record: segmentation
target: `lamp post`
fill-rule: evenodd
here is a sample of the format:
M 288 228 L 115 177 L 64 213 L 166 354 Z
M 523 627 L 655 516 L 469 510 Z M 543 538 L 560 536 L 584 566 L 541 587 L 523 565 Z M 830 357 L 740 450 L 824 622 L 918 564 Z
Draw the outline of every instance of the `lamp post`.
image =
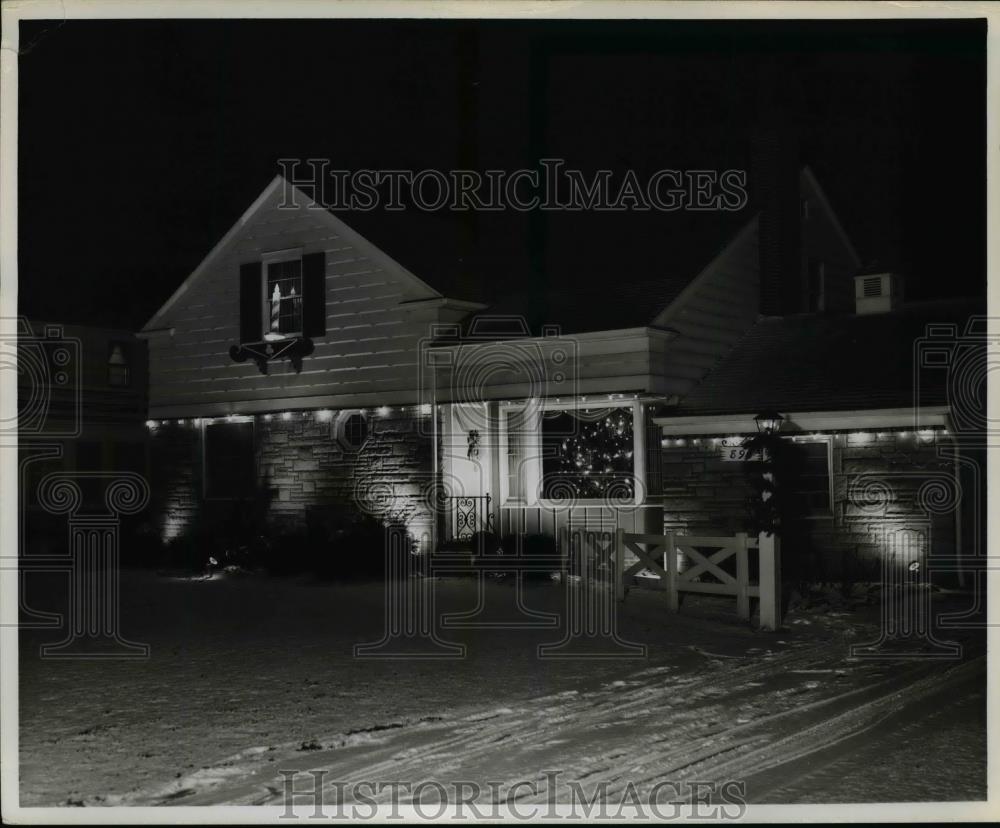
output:
M 784 419 L 782 415 L 773 410 L 766 410 L 753 417 L 759 434 L 754 440 L 760 447 L 761 474 L 759 499 L 754 520 L 758 532 L 760 623 L 762 629 L 777 630 L 781 624 L 781 542 L 779 535 L 781 524 L 780 511 L 775 499 L 777 492 L 774 469 L 774 461 L 781 441 L 777 434 Z
M 785 417 L 775 411 L 765 410 L 758 414 L 754 418 L 758 433 L 744 442 L 750 462 L 748 466 L 757 494 L 755 501 L 753 522 L 755 531 L 762 531 L 769 534 L 774 532 L 780 524 L 777 496 L 777 485 L 775 463 L 781 448 L 781 439 L 777 434 Z

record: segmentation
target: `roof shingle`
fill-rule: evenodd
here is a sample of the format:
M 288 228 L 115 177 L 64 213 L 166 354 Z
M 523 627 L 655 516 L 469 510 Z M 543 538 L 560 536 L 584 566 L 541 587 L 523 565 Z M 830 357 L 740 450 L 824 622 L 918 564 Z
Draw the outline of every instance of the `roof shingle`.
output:
M 927 336 L 927 325 L 952 325 L 960 339 L 967 331 L 970 318 L 983 311 L 982 299 L 956 299 L 913 304 L 885 314 L 804 315 L 762 318 L 747 333 L 724 360 L 671 411 L 672 415 L 747 413 L 771 408 L 784 412 L 852 410 L 947 404 L 956 373 L 943 367 L 925 367 L 915 372 L 918 343 Z M 963 347 L 985 357 L 982 345 L 966 338 Z M 985 398 L 985 387 L 969 390 Z M 964 372 L 971 379 L 978 372 Z

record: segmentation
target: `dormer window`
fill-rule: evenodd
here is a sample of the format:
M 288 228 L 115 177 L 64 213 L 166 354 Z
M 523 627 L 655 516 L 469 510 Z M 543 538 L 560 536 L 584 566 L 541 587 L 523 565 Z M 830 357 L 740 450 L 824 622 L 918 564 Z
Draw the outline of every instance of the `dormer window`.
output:
M 324 252 L 305 253 L 300 249 L 285 249 L 266 253 L 259 259 L 242 263 L 239 269 L 239 340 L 234 345 L 235 352 L 245 360 L 247 350 L 256 358 L 271 359 L 272 352 L 286 354 L 283 344 L 292 344 L 298 340 L 320 337 L 325 334 L 326 314 L 326 265 Z
M 265 339 L 281 339 L 300 335 L 303 329 L 302 314 L 303 310 L 302 262 L 300 257 L 265 262 L 266 270 L 263 316 L 265 323 Z
M 258 260 L 241 263 L 239 273 L 240 308 L 238 341 L 229 346 L 229 356 L 235 362 L 245 362 L 252 358 L 261 374 L 266 374 L 268 363 L 286 359 L 297 373 L 302 370 L 302 359 L 314 352 L 313 338 L 326 334 L 326 254 L 321 250 L 314 253 L 303 253 L 301 249 L 267 252 Z
M 108 385 L 112 387 L 129 387 L 130 378 L 129 365 L 126 352 L 126 348 L 122 343 L 112 342 L 109 348 L 108 367 Z

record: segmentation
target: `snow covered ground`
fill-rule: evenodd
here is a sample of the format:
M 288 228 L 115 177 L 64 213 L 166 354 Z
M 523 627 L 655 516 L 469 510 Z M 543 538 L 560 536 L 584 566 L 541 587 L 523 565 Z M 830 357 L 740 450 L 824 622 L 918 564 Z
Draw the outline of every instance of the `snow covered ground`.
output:
M 603 783 L 610 796 L 630 783 L 642 792 L 662 779 L 745 779 L 750 802 L 822 802 L 981 799 L 985 797 L 985 650 L 981 634 L 960 632 L 964 657 L 952 661 L 851 659 L 848 646 L 875 638 L 878 607 L 801 609 L 790 614 L 781 633 L 759 633 L 736 621 L 730 602 L 720 599 L 687 600 L 679 615 L 667 614 L 660 593 L 634 590 L 620 607 L 620 635 L 648 646 L 646 658 L 618 660 L 538 659 L 536 645 L 560 638 L 553 629 L 448 629 L 447 638 L 467 645 L 465 659 L 436 661 L 361 660 L 354 657 L 353 647 L 382 637 L 384 593 L 378 584 L 339 585 L 250 576 L 195 581 L 128 572 L 123 575 L 123 633 L 153 648 L 147 662 L 42 661 L 37 647 L 61 637 L 52 631 L 23 631 L 21 638 L 20 713 L 21 805 L 281 804 L 280 769 L 328 769 L 328 779 L 524 779 L 555 769 L 592 791 Z M 434 583 L 440 611 L 471 610 L 477 602 L 473 582 L 455 579 Z M 541 582 L 527 587 L 526 602 L 533 611 L 562 612 L 568 587 Z M 487 606 L 510 602 L 510 584 L 486 584 Z M 51 606 L 59 590 L 36 588 L 29 597 L 36 610 Z

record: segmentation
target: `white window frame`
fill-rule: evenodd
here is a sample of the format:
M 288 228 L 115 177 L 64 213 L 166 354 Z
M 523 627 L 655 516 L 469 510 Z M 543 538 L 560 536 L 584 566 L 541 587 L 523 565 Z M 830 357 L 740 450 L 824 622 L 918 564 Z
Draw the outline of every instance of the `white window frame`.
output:
M 509 498 L 509 465 L 507 429 L 507 415 L 510 410 L 521 411 L 524 406 L 501 406 L 499 414 L 500 505 L 506 508 L 537 506 L 555 510 L 566 508 L 569 501 L 541 497 L 543 478 L 542 437 L 542 422 L 540 417 L 537 427 L 525 442 L 524 473 L 525 498 L 513 499 Z M 548 402 L 539 404 L 540 415 L 550 411 L 623 408 L 632 409 L 634 497 L 627 505 L 637 506 L 642 504 L 645 491 L 645 432 L 642 401 L 636 400 L 607 400 L 595 399 L 594 401 Z M 573 506 L 592 506 L 606 504 L 604 499 L 587 498 L 573 501 Z
M 333 425 L 334 437 L 342 449 L 348 452 L 355 453 L 360 452 L 372 435 L 371 421 L 366 410 L 362 409 L 348 409 L 340 412 Z M 359 446 L 352 445 L 346 438 L 346 430 L 348 421 L 355 415 L 359 416 L 363 419 L 366 429 L 365 438 Z
M 828 511 L 823 514 L 802 515 L 800 519 L 807 520 L 829 520 L 833 518 L 835 513 L 834 502 L 833 446 L 834 441 L 833 436 L 794 435 L 785 437 L 793 442 L 804 443 L 818 443 L 822 442 L 826 444 L 826 454 L 828 485 L 828 497 L 827 501 Z
M 106 372 L 107 386 L 111 388 L 122 389 L 127 389 L 132 387 L 132 376 L 131 363 L 129 358 L 130 350 L 127 343 L 120 340 L 109 340 L 108 358 L 106 362 Z M 121 368 L 124 372 L 124 381 L 120 383 L 111 382 L 111 367 Z M 122 363 L 112 363 L 111 360 L 117 347 L 122 357 Z
M 302 268 L 303 248 L 292 248 L 283 250 L 264 253 L 261 258 L 262 267 L 261 284 L 261 292 L 262 314 L 261 320 L 262 330 L 260 335 L 262 340 L 270 332 L 271 300 L 268 291 L 268 270 L 270 265 L 294 261 L 300 261 L 300 288 L 304 283 L 304 274 Z M 286 338 L 301 337 L 304 331 L 300 330 L 295 332 L 287 332 L 282 335 Z M 300 293 L 301 311 L 301 321 L 304 327 L 305 313 L 304 298 Z
M 498 421 L 499 435 L 499 459 L 500 505 L 507 507 L 537 505 L 537 495 L 540 485 L 541 464 L 540 451 L 540 429 L 525 433 L 523 448 L 525 456 L 522 460 L 524 479 L 522 483 L 523 497 L 511 499 L 509 482 L 511 474 L 509 459 L 508 415 L 511 410 L 522 411 L 523 407 L 509 406 L 502 406 L 499 411 Z

